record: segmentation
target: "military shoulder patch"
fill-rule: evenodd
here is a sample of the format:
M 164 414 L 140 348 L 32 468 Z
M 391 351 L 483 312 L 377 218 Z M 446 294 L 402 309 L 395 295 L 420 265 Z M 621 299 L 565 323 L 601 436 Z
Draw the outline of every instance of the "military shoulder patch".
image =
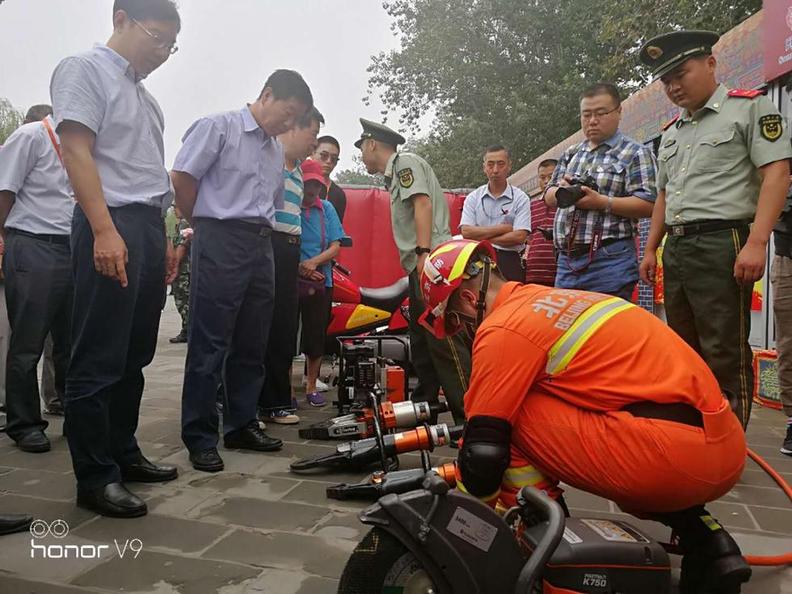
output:
M 662 131 L 666 130 L 678 120 L 680 116 L 678 113 L 676 116 L 667 122 L 662 126 Z
M 760 133 L 763 138 L 773 143 L 781 137 L 783 128 L 782 117 L 778 114 L 768 114 L 759 118 L 759 123 Z
M 752 99 L 764 94 L 761 90 L 737 89 L 733 89 L 728 91 L 728 96 L 731 97 L 745 98 Z
M 409 188 L 413 185 L 414 181 L 414 176 L 411 168 L 406 168 L 401 170 L 397 173 L 399 180 L 401 186 L 405 188 Z

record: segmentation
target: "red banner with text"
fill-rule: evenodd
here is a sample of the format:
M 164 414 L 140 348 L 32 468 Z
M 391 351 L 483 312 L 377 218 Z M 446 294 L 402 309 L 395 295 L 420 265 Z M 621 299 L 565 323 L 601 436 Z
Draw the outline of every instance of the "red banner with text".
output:
M 762 28 L 763 28 L 762 42 L 764 53 L 764 73 L 766 81 L 771 81 L 792 70 L 792 0 L 764 0 L 763 4 L 764 8 Z

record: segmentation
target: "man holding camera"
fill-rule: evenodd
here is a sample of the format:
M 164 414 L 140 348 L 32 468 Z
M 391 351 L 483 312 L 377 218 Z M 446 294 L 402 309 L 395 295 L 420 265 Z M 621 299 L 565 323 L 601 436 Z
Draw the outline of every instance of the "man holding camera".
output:
M 554 222 L 555 245 L 559 252 L 556 287 L 593 291 L 630 299 L 638 279 L 638 262 L 634 237 L 637 232 L 636 219 L 651 216 L 656 193 L 655 182 L 656 165 L 651 150 L 619 132 L 621 101 L 618 89 L 610 83 L 598 83 L 586 89 L 581 95 L 580 106 L 581 125 L 586 141 L 568 148 L 561 157 L 544 196 L 547 205 L 558 207 Z
M 653 282 L 656 265 L 655 251 L 667 231 L 668 237 L 663 251 L 665 308 L 668 324 L 705 359 L 744 428 L 749 421 L 753 388 L 752 354 L 748 339 L 750 332 L 750 307 L 753 283 L 764 275 L 769 237 L 782 209 L 789 183 L 790 136 L 783 119 L 771 100 L 758 91 L 730 90 L 717 82 L 712 47 L 720 36 L 708 31 L 681 31 L 653 37 L 641 50 L 640 59 L 662 83 L 669 99 L 681 108 L 679 116 L 666 126 L 658 153 L 658 197 L 641 269 L 642 278 Z

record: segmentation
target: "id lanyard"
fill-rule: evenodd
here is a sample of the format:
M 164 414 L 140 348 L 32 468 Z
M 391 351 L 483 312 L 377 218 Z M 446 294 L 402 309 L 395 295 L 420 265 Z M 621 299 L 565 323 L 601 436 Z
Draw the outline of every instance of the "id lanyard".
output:
M 601 246 L 604 229 L 604 216 L 599 212 L 597 212 L 592 233 L 592 238 L 589 246 L 588 259 L 582 267 L 576 268 L 571 265 L 572 254 L 574 247 L 575 240 L 580 224 L 582 213 L 576 206 L 573 206 L 574 212 L 573 212 L 567 239 L 567 255 L 570 270 L 575 274 L 579 274 L 587 270 L 592 263 L 596 253 Z
M 51 126 L 48 120 L 46 118 L 41 121 L 47 132 L 54 149 L 55 150 L 61 164 L 63 164 L 61 149 L 54 131 Z
M 585 264 L 581 268 L 576 268 L 571 265 L 572 253 L 574 246 L 574 242 L 580 222 L 581 212 L 575 206 L 575 209 L 570 227 L 569 235 L 567 241 L 567 253 L 569 268 L 574 273 L 579 274 L 585 271 L 592 264 L 595 254 L 601 245 L 604 228 L 604 217 L 599 213 L 597 213 L 591 242 L 589 248 L 588 258 Z

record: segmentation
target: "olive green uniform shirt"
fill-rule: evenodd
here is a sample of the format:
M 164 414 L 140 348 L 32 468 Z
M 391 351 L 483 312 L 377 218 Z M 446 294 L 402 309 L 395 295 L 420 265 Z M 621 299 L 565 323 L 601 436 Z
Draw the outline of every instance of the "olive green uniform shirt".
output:
M 177 227 L 180 219 L 176 214 L 174 207 L 170 207 L 166 213 L 165 219 L 165 223 L 166 234 L 169 240 L 175 245 L 176 234 L 178 233 Z
M 770 99 L 763 95 L 751 98 L 729 96 L 725 86 L 720 84 L 703 108 L 691 115 L 686 109 L 662 136 L 658 156 L 658 189 L 666 191 L 666 225 L 673 225 L 708 220 L 754 220 L 761 183 L 759 168 L 770 163 L 792 157 L 792 150 L 788 128 Z
M 449 232 L 449 208 L 442 189 L 437 178 L 429 164 L 419 156 L 406 152 L 393 154 L 386 165 L 385 176 L 391 198 L 391 218 L 394 240 L 399 251 L 402 268 L 409 274 L 417 266 L 417 256 L 414 251 L 417 246 L 414 203 L 412 197 L 419 194 L 425 194 L 430 198 L 432 206 L 431 246 L 425 246 L 432 248 L 452 238 Z

